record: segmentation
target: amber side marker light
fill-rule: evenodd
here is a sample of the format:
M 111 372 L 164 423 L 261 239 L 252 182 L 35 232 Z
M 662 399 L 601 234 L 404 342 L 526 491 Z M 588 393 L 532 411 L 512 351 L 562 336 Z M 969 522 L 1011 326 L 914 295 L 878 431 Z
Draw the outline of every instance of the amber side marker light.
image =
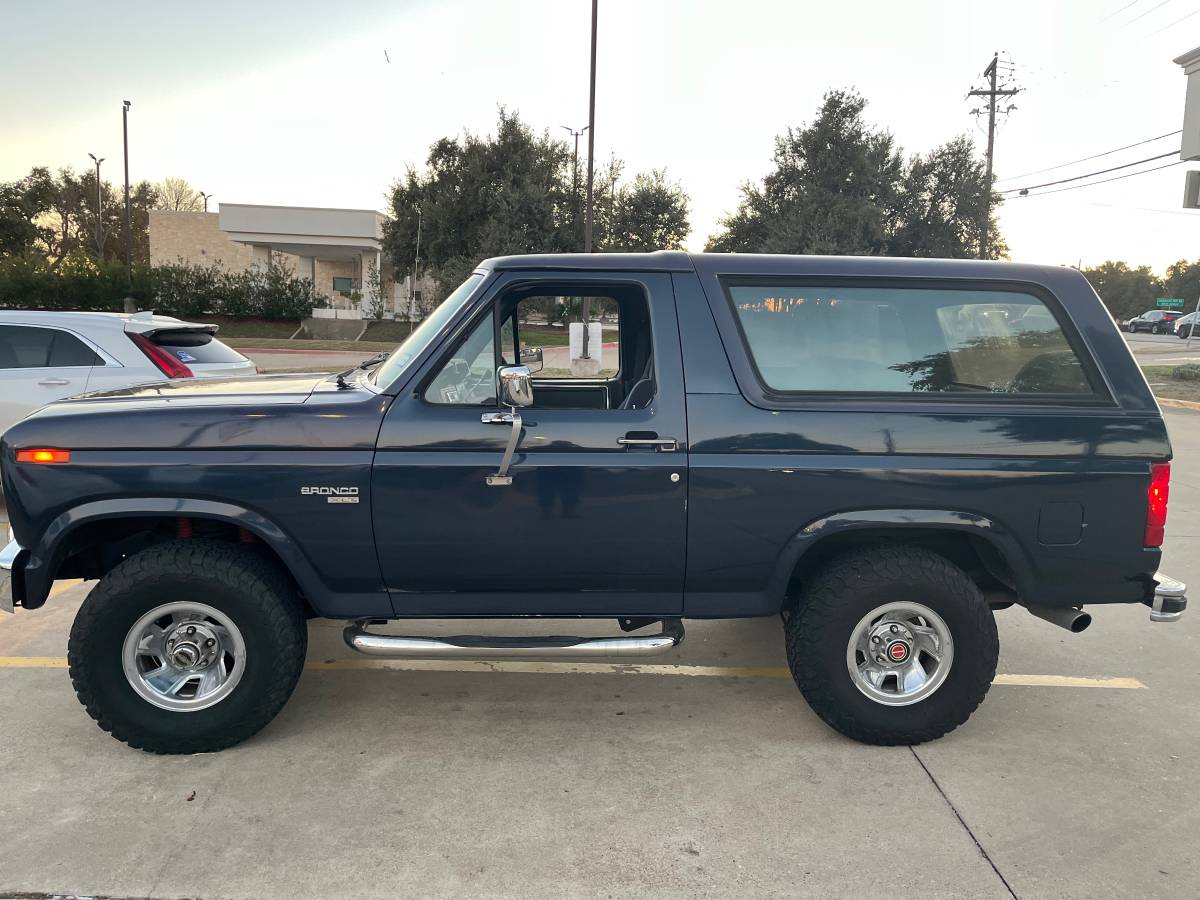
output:
M 70 450 L 38 448 L 36 449 L 26 449 L 18 450 L 16 454 L 16 462 L 23 463 L 60 464 L 70 462 Z

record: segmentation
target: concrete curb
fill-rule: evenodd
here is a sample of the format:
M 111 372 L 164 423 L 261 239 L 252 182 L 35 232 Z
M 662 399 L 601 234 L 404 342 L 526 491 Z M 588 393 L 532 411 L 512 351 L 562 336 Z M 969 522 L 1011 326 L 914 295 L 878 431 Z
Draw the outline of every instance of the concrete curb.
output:
M 1158 397 L 1156 398 L 1161 406 L 1165 406 L 1173 408 L 1193 410 L 1200 410 L 1200 402 L 1178 400 L 1174 399 Z

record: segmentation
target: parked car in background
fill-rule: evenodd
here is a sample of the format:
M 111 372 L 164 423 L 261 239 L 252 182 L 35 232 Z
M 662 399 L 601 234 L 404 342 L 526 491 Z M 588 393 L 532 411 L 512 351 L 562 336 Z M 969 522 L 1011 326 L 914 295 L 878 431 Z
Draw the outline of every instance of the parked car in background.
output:
M 255 375 L 258 371 L 254 363 L 216 338 L 217 326 L 184 321 L 144 311 L 134 314 L 0 310 L 0 434 L 30 413 L 54 401 L 79 394 L 181 378 Z
M 1174 333 L 1180 338 L 1186 338 L 1190 336 L 1195 325 L 1200 319 L 1196 312 L 1192 312 L 1182 316 L 1176 319 L 1173 324 Z
M 1172 331 L 1174 322 L 1182 315 L 1179 311 L 1155 309 L 1145 312 L 1125 322 L 1125 329 L 1132 334 L 1144 331 L 1156 334 L 1168 333 Z

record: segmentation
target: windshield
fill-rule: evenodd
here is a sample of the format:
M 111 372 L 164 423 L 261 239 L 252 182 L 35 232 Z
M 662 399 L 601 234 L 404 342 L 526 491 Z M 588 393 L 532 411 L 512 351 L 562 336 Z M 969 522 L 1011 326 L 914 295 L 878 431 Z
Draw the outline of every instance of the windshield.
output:
M 410 362 L 430 345 L 464 305 L 484 278 L 483 274 L 473 273 L 431 313 L 417 327 L 372 374 L 371 382 L 381 385 L 390 384 L 401 374 Z

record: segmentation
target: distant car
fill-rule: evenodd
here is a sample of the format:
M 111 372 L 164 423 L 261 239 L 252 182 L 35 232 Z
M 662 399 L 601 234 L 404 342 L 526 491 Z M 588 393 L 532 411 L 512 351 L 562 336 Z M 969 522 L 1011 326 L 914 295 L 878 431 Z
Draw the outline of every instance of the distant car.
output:
M 1138 316 L 1126 321 L 1126 330 L 1132 333 L 1144 331 L 1154 334 L 1168 333 L 1172 331 L 1174 321 L 1183 315 L 1179 312 L 1170 310 L 1154 309 L 1145 312 Z
M 1173 327 L 1174 333 L 1180 338 L 1185 338 L 1190 337 L 1195 325 L 1200 319 L 1195 312 L 1182 316 L 1175 320 Z
M 0 310 L 0 434 L 30 413 L 54 401 L 79 394 L 181 378 L 255 375 L 258 371 L 254 363 L 215 338 L 217 325 L 193 323 L 146 312 L 134 314 Z

